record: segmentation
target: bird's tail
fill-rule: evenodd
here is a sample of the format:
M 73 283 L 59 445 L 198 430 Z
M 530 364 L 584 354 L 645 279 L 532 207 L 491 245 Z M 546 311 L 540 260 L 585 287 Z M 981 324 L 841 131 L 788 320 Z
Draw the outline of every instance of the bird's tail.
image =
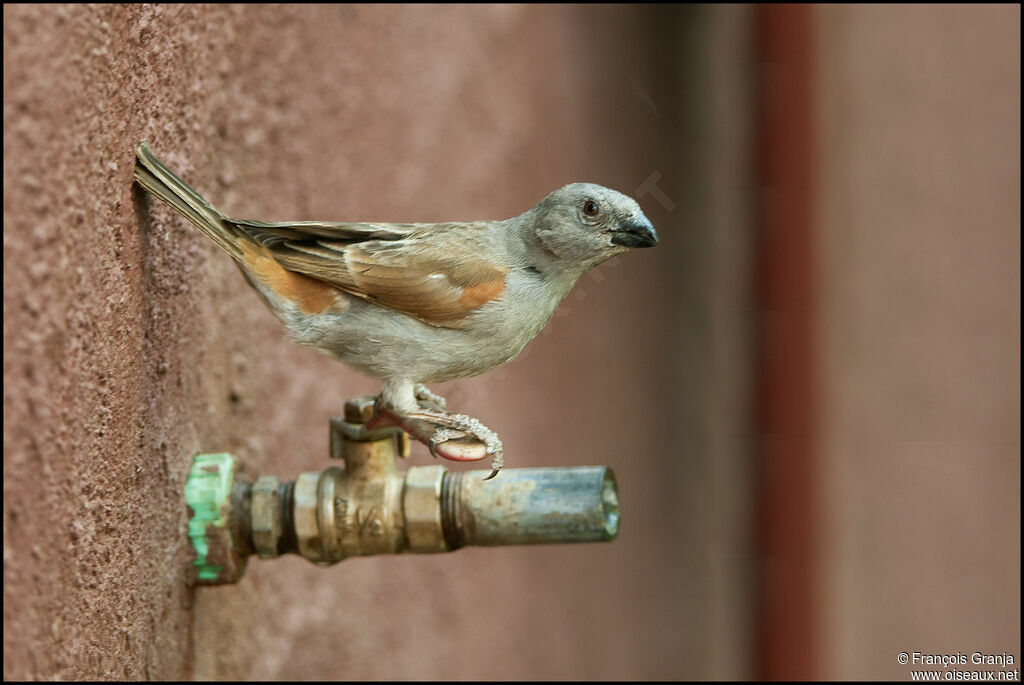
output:
M 160 199 L 196 226 L 241 264 L 245 263 L 241 241 L 245 241 L 246 237 L 231 221 L 162 163 L 152 152 L 145 141 L 138 143 L 135 171 L 135 180 L 147 191 Z

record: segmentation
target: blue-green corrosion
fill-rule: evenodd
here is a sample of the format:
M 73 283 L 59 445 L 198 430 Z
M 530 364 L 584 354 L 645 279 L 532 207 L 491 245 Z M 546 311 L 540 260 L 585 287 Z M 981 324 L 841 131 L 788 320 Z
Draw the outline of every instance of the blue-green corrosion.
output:
M 234 461 L 231 455 L 226 453 L 199 454 L 194 457 L 190 472 L 185 485 L 185 496 L 192 515 L 189 521 L 188 534 L 197 556 L 193 563 L 197 570 L 199 580 L 215 580 L 224 566 L 208 563 L 209 552 L 208 533 L 210 526 L 223 528 L 227 526 L 226 514 L 229 510 L 229 503 L 233 474 Z

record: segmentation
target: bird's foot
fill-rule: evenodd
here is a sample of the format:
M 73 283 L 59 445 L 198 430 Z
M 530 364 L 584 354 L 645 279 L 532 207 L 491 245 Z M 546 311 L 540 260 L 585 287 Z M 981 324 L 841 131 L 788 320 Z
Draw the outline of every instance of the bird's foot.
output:
M 449 413 L 428 408 L 403 414 L 379 405 L 379 417 L 387 423 L 399 426 L 417 440 L 426 445 L 434 457 L 440 457 L 453 461 L 474 461 L 492 457 L 492 472 L 485 480 L 495 477 L 503 464 L 503 451 L 502 444 L 496 433 L 474 418 L 466 415 Z
M 423 383 L 417 383 L 414 388 L 415 398 L 422 408 L 442 413 L 446 412 L 446 402 L 445 398 L 431 391 Z

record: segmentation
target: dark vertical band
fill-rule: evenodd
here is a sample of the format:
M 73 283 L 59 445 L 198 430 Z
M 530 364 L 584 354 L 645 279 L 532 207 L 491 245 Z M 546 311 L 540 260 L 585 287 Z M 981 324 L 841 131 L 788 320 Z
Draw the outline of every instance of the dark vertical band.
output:
M 815 605 L 816 512 L 814 500 L 816 477 L 814 442 L 816 415 L 814 324 L 814 268 L 815 134 L 813 87 L 813 6 L 804 5 L 762 5 L 756 9 L 756 33 L 759 67 L 757 157 L 760 203 L 759 210 L 757 296 L 759 312 L 757 415 L 759 433 L 757 530 L 759 550 L 756 674 L 760 679 L 785 680 L 814 679 L 818 641 Z

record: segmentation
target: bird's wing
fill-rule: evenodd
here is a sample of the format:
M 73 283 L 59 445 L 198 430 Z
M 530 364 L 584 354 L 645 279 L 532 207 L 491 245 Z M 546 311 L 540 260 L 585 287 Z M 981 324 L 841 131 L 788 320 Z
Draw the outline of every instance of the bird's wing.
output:
M 405 313 L 433 326 L 452 328 L 462 328 L 470 315 L 486 303 L 500 298 L 504 290 L 507 269 L 484 258 L 491 227 L 487 222 L 448 224 L 397 224 L 294 222 L 276 224 L 233 220 L 236 224 L 264 246 L 275 261 L 286 269 L 326 282 L 362 299 Z

